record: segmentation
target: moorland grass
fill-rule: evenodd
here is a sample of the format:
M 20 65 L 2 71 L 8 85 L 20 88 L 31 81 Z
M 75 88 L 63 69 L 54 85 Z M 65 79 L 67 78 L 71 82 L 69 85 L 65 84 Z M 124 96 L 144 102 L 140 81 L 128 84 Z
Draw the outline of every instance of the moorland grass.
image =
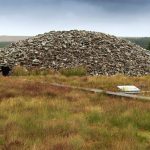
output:
M 0 77 L 0 149 L 35 150 L 81 150 L 85 149 L 90 150 L 146 150 L 150 149 L 150 103 L 133 100 L 129 100 L 125 98 L 110 97 L 103 94 L 87 93 L 86 92 L 61 88 L 51 86 L 50 84 L 55 82 L 64 84 L 105 89 L 116 91 L 116 85 L 128 83 L 136 85 L 144 90 L 150 90 L 150 76 L 140 77 L 127 77 L 119 75 L 115 76 L 107 77 L 102 76 L 98 77 L 90 77 L 86 76 L 80 77 L 66 77 L 59 74 L 51 74 L 44 76 L 38 75 L 22 76 Z

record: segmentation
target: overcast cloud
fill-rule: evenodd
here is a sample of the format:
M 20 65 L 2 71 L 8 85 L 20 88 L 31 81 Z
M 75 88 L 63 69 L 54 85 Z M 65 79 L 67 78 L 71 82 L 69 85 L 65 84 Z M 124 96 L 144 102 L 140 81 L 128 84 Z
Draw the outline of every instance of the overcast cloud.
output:
M 51 30 L 68 30 L 72 29 L 89 30 L 102 32 L 112 34 L 118 36 L 150 36 L 150 0 L 0 0 L 0 35 L 35 35 L 41 33 L 47 32 Z

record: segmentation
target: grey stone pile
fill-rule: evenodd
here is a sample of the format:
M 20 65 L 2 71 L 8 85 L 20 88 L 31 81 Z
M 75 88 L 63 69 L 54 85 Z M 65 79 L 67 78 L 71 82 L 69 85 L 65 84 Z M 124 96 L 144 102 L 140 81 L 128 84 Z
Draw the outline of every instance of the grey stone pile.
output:
M 83 31 L 72 30 L 70 31 L 52 31 L 48 33 L 42 34 L 36 36 L 16 43 L 12 43 L 9 47 L 4 49 L 0 49 L 0 64 L 2 65 L 6 63 L 10 66 L 15 66 L 13 65 L 19 64 L 28 68 L 36 67 L 43 68 L 52 68 L 56 70 L 63 68 L 71 68 L 75 67 L 82 66 L 86 67 L 89 75 L 112 75 L 116 74 L 135 75 L 133 76 L 141 75 L 145 75 L 150 74 L 150 52 L 130 42 L 114 36 L 107 35 L 102 33 Z

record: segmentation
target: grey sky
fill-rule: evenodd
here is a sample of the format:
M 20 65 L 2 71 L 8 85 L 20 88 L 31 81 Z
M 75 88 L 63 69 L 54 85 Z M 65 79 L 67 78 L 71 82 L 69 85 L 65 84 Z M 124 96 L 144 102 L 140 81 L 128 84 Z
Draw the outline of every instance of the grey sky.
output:
M 47 32 L 51 30 L 63 30 L 78 29 L 82 30 L 82 29 L 102 32 L 111 34 L 119 36 L 150 36 L 150 0 L 0 0 L 0 21 L 1 19 L 0 28 L 0 35 L 35 35 L 41 33 Z

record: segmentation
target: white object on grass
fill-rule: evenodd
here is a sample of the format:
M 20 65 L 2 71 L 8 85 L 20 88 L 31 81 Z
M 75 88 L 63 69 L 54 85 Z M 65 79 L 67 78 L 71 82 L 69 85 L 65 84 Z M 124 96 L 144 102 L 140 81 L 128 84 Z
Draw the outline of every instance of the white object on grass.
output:
M 135 93 L 140 93 L 140 89 L 135 86 L 131 85 L 126 85 L 124 86 L 117 86 L 121 91 L 126 93 L 130 93 L 135 94 L 133 93 L 137 94 Z

